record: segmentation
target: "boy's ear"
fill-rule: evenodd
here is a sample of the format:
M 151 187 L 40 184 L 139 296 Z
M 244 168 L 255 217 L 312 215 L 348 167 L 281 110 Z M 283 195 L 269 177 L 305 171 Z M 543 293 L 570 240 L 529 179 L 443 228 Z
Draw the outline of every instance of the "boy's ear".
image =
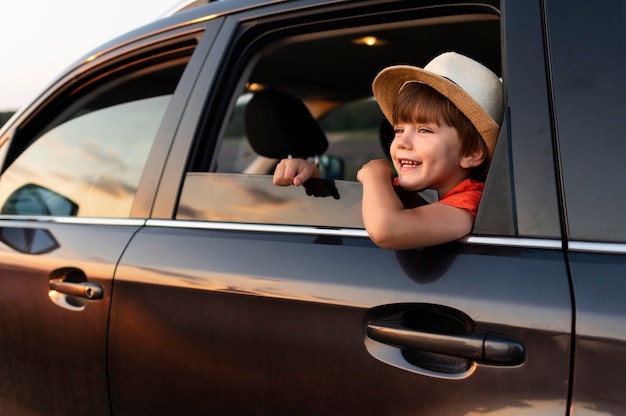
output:
M 459 165 L 463 168 L 469 169 L 480 166 L 484 161 L 486 157 L 486 152 L 482 149 L 477 148 L 472 150 L 467 154 L 463 156 Z

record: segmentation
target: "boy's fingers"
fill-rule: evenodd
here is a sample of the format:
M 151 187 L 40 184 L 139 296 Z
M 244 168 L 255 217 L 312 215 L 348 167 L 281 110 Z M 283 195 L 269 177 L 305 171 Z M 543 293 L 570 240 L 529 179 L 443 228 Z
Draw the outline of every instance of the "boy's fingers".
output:
M 283 186 L 288 186 L 290 185 L 299 186 L 312 176 L 311 168 L 307 162 L 299 159 L 284 159 L 276 166 L 273 178 L 274 185 Z
M 285 165 L 282 161 L 276 166 L 275 171 L 273 177 L 273 183 L 274 185 L 283 186 L 287 186 L 291 184 L 289 180 L 286 180 L 285 175 Z

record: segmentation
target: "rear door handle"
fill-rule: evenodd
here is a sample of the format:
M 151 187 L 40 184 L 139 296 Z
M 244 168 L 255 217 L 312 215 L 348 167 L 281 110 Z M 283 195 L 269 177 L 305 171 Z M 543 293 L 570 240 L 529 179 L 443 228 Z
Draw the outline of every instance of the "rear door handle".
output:
M 481 363 L 503 365 L 518 365 L 524 361 L 524 349 L 522 343 L 496 335 L 480 331 L 476 331 L 468 334 L 458 335 L 440 334 L 407 328 L 396 322 L 386 321 L 379 321 L 368 324 L 367 333 L 370 338 L 379 342 L 393 345 L 397 347 L 415 349 L 428 352 L 468 359 Z
M 92 300 L 97 299 L 101 299 L 103 295 L 103 288 L 99 285 L 88 282 L 70 282 L 59 279 L 54 279 L 49 281 L 49 289 L 68 295 L 81 297 Z

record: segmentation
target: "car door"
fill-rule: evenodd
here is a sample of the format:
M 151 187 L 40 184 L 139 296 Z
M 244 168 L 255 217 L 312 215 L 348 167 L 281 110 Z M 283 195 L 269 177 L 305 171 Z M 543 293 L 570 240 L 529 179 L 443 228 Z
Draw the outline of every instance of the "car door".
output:
M 67 73 L 3 132 L 3 168 L 0 182 L 0 414 L 20 415 L 110 414 L 106 360 L 108 320 L 115 268 L 123 250 L 148 215 L 136 195 L 151 198 L 150 189 L 139 189 L 142 176 L 158 175 L 158 169 L 148 168 L 151 151 L 158 153 L 160 144 L 168 136 L 159 131 L 193 48 L 188 35 L 183 44 L 164 46 L 154 39 L 139 46 L 135 43 L 130 52 L 109 47 L 103 58 L 89 61 Z M 160 48 L 156 58 L 145 50 Z
M 113 413 L 266 414 L 567 414 L 570 369 L 572 314 L 569 280 L 561 242 L 561 225 L 552 148 L 540 3 L 505 3 L 499 11 L 490 4 L 421 6 L 411 2 L 318 3 L 292 2 L 228 14 L 217 38 L 205 64 L 174 141 L 175 153 L 169 155 L 151 217 L 128 246 L 117 270 L 110 325 L 110 368 Z M 341 43 L 343 34 L 362 35 L 373 29 L 400 35 L 400 27 L 431 36 L 436 48 L 452 47 L 461 38 L 501 66 L 508 106 L 474 233 L 457 242 L 435 247 L 402 251 L 383 250 L 370 242 L 360 220 L 360 183 L 347 180 L 319 180 L 298 188 L 273 187 L 270 175 L 248 173 L 265 159 L 254 156 L 247 169 L 228 171 L 232 154 L 250 154 L 248 148 L 234 148 L 226 141 L 236 108 L 257 75 L 277 76 L 273 66 L 263 67 L 273 55 L 295 75 L 303 64 L 298 58 L 314 56 L 317 71 L 331 78 L 333 66 L 354 65 L 353 79 L 367 89 L 372 78 L 362 54 L 341 61 L 341 53 L 316 46 Z M 488 40 L 466 29 L 485 26 L 496 36 Z M 396 63 L 396 54 L 383 63 Z
M 622 414 L 626 408 L 623 392 L 626 386 L 626 335 L 625 329 L 626 309 L 623 297 L 626 290 L 624 275 L 626 269 L 624 245 L 626 232 L 623 216 L 626 192 L 623 182 L 623 156 L 625 152 L 624 115 L 626 108 L 623 97 L 626 92 L 623 77 L 626 59 L 623 53 L 618 52 L 626 39 L 624 29 L 624 2 L 609 1 L 591 6 L 582 2 L 565 2 L 551 1 L 547 8 L 547 19 L 551 29 L 550 45 L 555 108 L 565 203 L 567 208 L 569 264 L 571 269 L 576 308 L 576 344 L 573 383 L 572 415 Z M 574 32 L 583 22 L 587 30 Z

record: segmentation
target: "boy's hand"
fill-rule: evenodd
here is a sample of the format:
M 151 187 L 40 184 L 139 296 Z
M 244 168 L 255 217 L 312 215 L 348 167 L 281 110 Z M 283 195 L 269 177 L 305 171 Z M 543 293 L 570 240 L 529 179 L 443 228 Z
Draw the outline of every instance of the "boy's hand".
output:
M 368 162 L 357 172 L 357 180 L 362 183 L 368 182 L 372 180 L 383 180 L 390 183 L 393 173 L 388 161 L 384 159 L 376 159 Z
M 293 158 L 295 159 L 284 159 L 280 161 L 275 170 L 273 178 L 273 184 L 280 186 L 288 186 L 290 185 L 299 186 L 311 177 L 319 177 L 319 173 L 313 164 L 303 159 Z

